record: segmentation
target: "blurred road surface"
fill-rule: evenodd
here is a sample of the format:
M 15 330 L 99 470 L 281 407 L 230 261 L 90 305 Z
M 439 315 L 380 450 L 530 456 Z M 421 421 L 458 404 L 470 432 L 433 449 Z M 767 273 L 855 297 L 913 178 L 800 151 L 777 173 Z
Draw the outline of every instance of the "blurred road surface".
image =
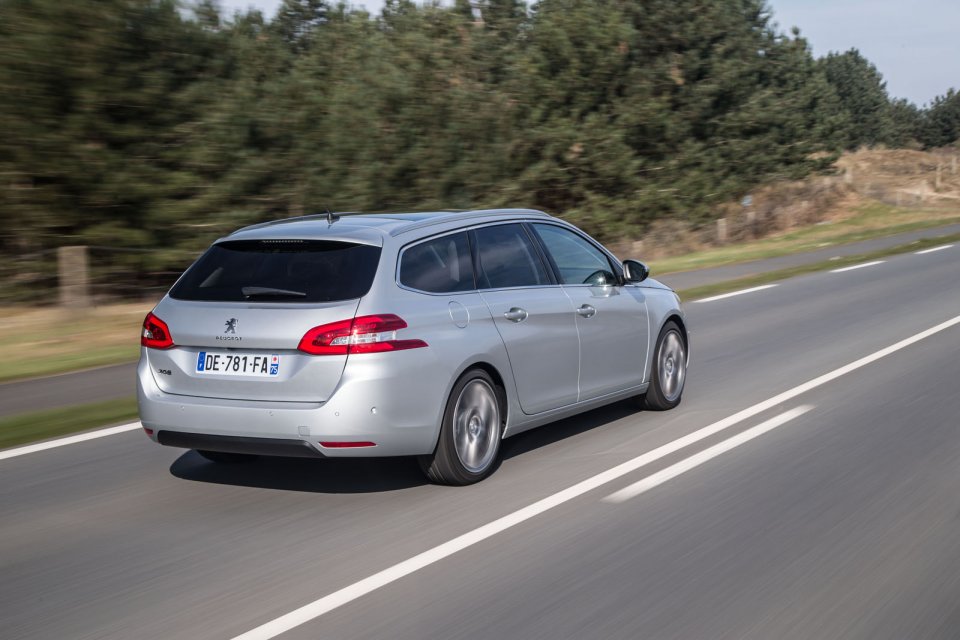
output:
M 904 254 L 860 270 L 811 274 L 750 294 L 688 305 L 693 337 L 691 369 L 683 404 L 671 413 L 638 412 L 625 402 L 506 440 L 505 459 L 495 476 L 471 488 L 427 486 L 409 459 L 353 461 L 267 460 L 244 466 L 218 467 L 189 452 L 154 446 L 136 431 L 0 461 L 0 636 L 21 639 L 233 638 L 548 496 L 960 315 L 960 247 L 922 255 Z M 279 638 L 768 639 L 840 638 L 910 640 L 957 638 L 960 618 L 960 325 L 954 325 L 822 384 L 546 511 L 294 627 Z M 727 441 L 802 405 L 808 412 L 621 503 L 604 498 L 654 474 L 671 470 Z

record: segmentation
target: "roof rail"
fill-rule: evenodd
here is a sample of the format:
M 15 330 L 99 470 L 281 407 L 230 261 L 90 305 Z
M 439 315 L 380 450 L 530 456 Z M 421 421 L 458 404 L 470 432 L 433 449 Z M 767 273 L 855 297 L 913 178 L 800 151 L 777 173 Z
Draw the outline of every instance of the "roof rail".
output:
M 460 219 L 466 219 L 483 216 L 498 215 L 535 215 L 550 217 L 542 212 L 528 209 L 450 209 L 426 211 L 409 210 L 405 211 L 351 211 L 333 212 L 328 209 L 324 213 L 310 214 L 268 221 L 247 226 L 237 230 L 228 235 L 243 231 L 302 221 L 315 220 L 326 220 L 328 224 L 332 224 L 342 217 L 349 216 L 381 216 L 385 217 L 400 216 L 406 214 L 431 213 L 455 215 Z M 420 220 L 393 231 L 390 235 L 395 235 L 404 231 L 443 222 L 443 220 Z
M 519 219 L 526 217 L 533 217 L 551 219 L 550 215 L 538 210 L 528 209 L 474 209 L 458 211 L 456 216 L 438 219 L 429 219 L 417 221 L 391 230 L 390 235 L 395 237 L 407 232 L 427 227 L 446 223 L 454 220 L 459 221 L 478 219 L 493 216 L 515 217 Z

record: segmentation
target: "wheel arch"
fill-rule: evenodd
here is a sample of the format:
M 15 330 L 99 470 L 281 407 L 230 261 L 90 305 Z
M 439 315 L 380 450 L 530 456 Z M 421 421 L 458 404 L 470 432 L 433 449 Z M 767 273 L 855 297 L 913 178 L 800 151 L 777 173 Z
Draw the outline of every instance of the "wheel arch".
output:
M 500 368 L 487 359 L 478 357 L 478 358 L 468 360 L 459 367 L 451 378 L 448 387 L 445 391 L 444 406 L 449 399 L 452 391 L 457 382 L 470 370 L 479 369 L 491 376 L 501 397 L 503 415 L 501 419 L 505 425 L 504 432 L 508 430 L 511 416 L 515 415 L 515 408 L 516 396 L 510 392 L 511 385 L 516 384 L 510 375 L 509 368 L 507 375 L 503 375 Z
M 680 329 L 687 355 L 687 360 L 689 363 L 689 335 L 686 323 L 682 315 L 678 312 L 674 311 L 665 317 L 657 333 L 658 336 L 668 322 L 672 321 L 676 323 Z

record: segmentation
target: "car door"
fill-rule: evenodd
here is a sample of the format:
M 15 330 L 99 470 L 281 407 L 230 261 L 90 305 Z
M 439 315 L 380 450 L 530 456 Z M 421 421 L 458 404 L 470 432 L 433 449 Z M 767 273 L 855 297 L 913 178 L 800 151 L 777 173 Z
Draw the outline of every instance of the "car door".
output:
M 641 385 L 643 381 L 648 347 L 648 314 L 643 288 L 635 286 L 623 286 L 608 255 L 586 237 L 568 228 L 552 224 L 536 223 L 531 225 L 542 244 L 554 270 L 572 304 L 579 336 L 579 402 Z
M 478 287 L 506 347 L 522 411 L 527 414 L 535 414 L 575 403 L 578 397 L 579 355 L 575 315 L 569 298 L 554 281 L 534 242 L 521 223 L 481 226 L 470 233 L 474 249 Z

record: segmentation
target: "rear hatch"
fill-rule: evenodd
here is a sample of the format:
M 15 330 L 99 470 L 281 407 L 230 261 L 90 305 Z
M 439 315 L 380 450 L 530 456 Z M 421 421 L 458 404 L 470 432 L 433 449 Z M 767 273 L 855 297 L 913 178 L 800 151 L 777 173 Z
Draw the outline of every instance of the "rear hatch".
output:
M 213 245 L 183 276 L 153 312 L 166 324 L 175 346 L 168 349 L 145 349 L 151 370 L 160 389 L 168 393 L 209 398 L 301 402 L 326 402 L 340 381 L 347 355 L 309 355 L 298 350 L 301 338 L 314 327 L 354 318 L 361 297 L 369 291 L 380 257 L 380 247 L 339 241 L 303 240 L 229 240 Z

